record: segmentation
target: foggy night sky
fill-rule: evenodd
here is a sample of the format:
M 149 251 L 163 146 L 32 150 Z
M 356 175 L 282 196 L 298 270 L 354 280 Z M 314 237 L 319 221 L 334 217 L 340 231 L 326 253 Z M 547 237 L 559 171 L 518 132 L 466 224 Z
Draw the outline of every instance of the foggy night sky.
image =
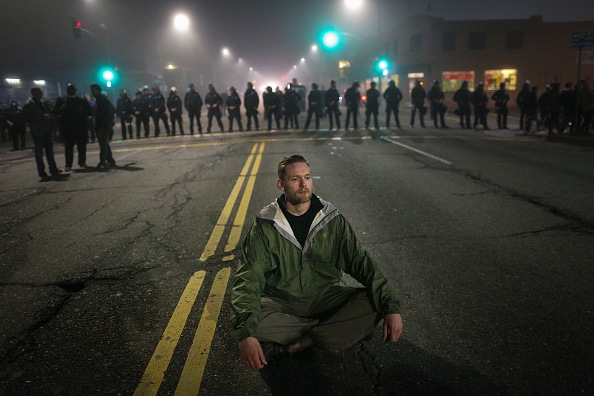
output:
M 594 0 L 588 0 L 387 0 L 365 0 L 364 10 L 354 13 L 346 11 L 342 0 L 196 0 L 192 1 L 144 0 L 0 0 L 0 77 L 4 78 L 10 74 L 50 73 L 60 68 L 81 67 L 105 60 L 107 55 L 99 40 L 84 35 L 81 40 L 73 40 L 72 20 L 81 20 L 84 27 L 95 33 L 103 41 L 106 33 L 99 24 L 106 23 L 111 56 L 114 61 L 125 58 L 146 58 L 183 63 L 190 63 L 201 57 L 218 55 L 222 47 L 228 47 L 236 58 L 240 57 L 263 74 L 277 77 L 307 54 L 320 29 L 328 25 L 360 35 L 373 35 L 377 30 L 378 13 L 377 4 L 382 6 L 382 29 L 389 29 L 389 22 L 413 15 L 428 14 L 448 20 L 479 19 L 514 19 L 527 18 L 533 15 L 543 15 L 545 21 L 590 20 L 594 31 Z M 185 11 L 192 21 L 191 34 L 181 35 L 173 32 L 171 26 L 172 16 L 178 11 Z

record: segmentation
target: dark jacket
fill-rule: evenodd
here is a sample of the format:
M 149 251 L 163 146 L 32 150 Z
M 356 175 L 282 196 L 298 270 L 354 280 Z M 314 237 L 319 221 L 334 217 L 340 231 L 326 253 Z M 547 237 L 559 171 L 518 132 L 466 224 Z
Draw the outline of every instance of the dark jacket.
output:
M 391 86 L 386 89 L 386 90 L 383 95 L 384 98 L 386 102 L 386 105 L 390 107 L 398 106 L 403 97 L 403 96 L 400 90 L 395 86 Z
M 33 98 L 29 98 L 25 103 L 23 107 L 23 114 L 29 126 L 32 135 L 39 134 L 52 133 L 54 124 L 52 112 L 47 102 L 40 100 L 39 102 L 34 100 Z
M 181 98 L 177 95 L 170 95 L 167 100 L 167 107 L 171 114 L 172 110 L 172 109 L 176 109 L 174 113 L 182 115 L 183 111 L 183 106 Z
M 199 93 L 193 89 L 189 90 L 184 97 L 184 104 L 187 111 L 196 113 L 200 111 L 202 106 L 203 106 L 203 102 L 201 97 Z
M 249 88 L 245 91 L 244 95 L 244 99 L 243 101 L 245 109 L 250 109 L 250 110 L 258 108 L 260 101 L 258 93 L 253 88 Z

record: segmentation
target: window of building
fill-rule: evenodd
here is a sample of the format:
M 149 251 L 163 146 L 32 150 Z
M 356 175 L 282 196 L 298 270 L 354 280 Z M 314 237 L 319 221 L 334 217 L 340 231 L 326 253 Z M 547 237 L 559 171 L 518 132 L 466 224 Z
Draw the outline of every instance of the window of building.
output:
M 442 47 L 444 51 L 455 51 L 455 41 L 456 37 L 455 32 L 446 32 L 443 34 L 442 41 Z
M 420 52 L 422 47 L 421 36 L 420 34 L 413 34 L 410 38 L 409 44 L 409 48 L 410 52 Z
M 506 31 L 505 48 L 508 49 L 522 49 L 523 47 L 523 38 L 524 36 L 522 31 L 508 31 L 507 33 Z
M 517 69 L 500 69 L 496 70 L 485 70 L 485 88 L 491 91 L 498 90 L 500 83 L 505 82 L 508 90 L 512 91 L 516 90 L 517 78 Z
M 472 90 L 474 86 L 475 80 L 475 71 L 443 71 L 442 74 L 442 88 L 444 92 L 454 92 L 459 89 L 464 81 L 468 81 L 469 89 Z
M 482 50 L 486 49 L 486 32 L 471 32 L 469 35 L 469 50 Z

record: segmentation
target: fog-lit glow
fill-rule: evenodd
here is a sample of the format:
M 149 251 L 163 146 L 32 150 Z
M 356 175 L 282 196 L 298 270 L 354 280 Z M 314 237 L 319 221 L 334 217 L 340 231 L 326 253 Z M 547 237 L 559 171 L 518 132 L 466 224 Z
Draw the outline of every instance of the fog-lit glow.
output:
M 184 14 L 179 14 L 174 17 L 174 25 L 177 30 L 184 31 L 188 29 L 190 24 L 189 18 Z
M 33 82 L 35 86 L 44 86 L 46 85 L 46 81 L 44 80 L 34 80 Z
M 318 48 L 318 46 L 316 45 L 312 45 L 311 49 L 313 52 L 317 52 Z
M 301 58 L 300 62 L 303 63 L 305 62 L 305 58 Z
M 363 0 L 345 0 L 345 4 L 348 9 L 351 10 L 355 10 L 360 9 L 363 3 Z
M 222 53 L 224 56 L 228 56 L 230 53 L 229 49 L 228 48 L 224 48 L 222 49 Z

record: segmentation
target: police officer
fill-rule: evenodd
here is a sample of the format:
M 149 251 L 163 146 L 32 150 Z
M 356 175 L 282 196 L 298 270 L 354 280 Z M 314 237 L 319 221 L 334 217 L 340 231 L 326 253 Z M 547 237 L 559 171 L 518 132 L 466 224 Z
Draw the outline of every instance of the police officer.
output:
M 524 130 L 525 128 L 525 120 L 527 116 L 529 95 L 531 95 L 530 85 L 530 81 L 525 81 L 523 84 L 521 89 L 518 94 L 516 98 L 516 102 L 517 106 L 520 110 L 519 129 Z
M 11 101 L 10 107 L 5 114 L 5 118 L 9 133 L 9 137 L 12 139 L 13 149 L 10 151 L 24 150 L 26 147 L 26 121 L 24 117 L 22 109 L 18 105 L 17 101 Z
M 193 135 L 194 133 L 194 119 L 196 120 L 199 133 L 202 134 L 202 125 L 200 119 L 201 113 L 201 109 L 203 105 L 202 99 L 200 95 L 195 89 L 194 83 L 190 83 L 187 88 L 187 92 L 184 98 L 184 103 L 185 107 L 188 112 L 190 123 L 190 134 Z
M 356 80 L 350 88 L 346 90 L 345 97 L 347 110 L 345 126 L 345 129 L 348 129 L 351 114 L 353 118 L 353 125 L 356 130 L 358 127 L 357 120 L 359 107 L 360 97 L 359 89 L 359 84 Z
M 226 101 L 226 106 L 228 111 L 229 127 L 229 132 L 233 132 L 233 123 L 234 119 L 237 120 L 239 131 L 243 131 L 243 128 L 241 118 L 241 99 L 238 94 L 234 87 L 230 87 L 230 93 Z
M 220 95 L 216 92 L 215 87 L 211 84 L 209 84 L 208 89 L 209 91 L 205 97 L 204 102 L 206 106 L 207 110 L 208 125 L 207 126 L 207 133 L 211 133 L 212 122 L 212 118 L 215 117 L 218 125 L 221 132 L 224 132 L 224 128 L 221 119 L 221 111 L 222 99 Z
M 176 87 L 172 87 L 167 101 L 167 107 L 169 111 L 171 124 L 171 132 L 172 136 L 176 136 L 176 123 L 179 124 L 180 130 L 180 134 L 184 135 L 183 123 L 182 119 L 183 105 L 180 97 L 178 96 Z
M 370 85 L 370 89 L 367 90 L 366 95 L 367 99 L 366 104 L 366 111 L 365 128 L 368 128 L 369 126 L 371 115 L 373 115 L 374 121 L 374 125 L 375 129 L 379 129 L 378 117 L 379 103 L 380 92 L 375 88 L 376 84 L 373 80 Z
M 258 108 L 260 100 L 258 94 L 253 87 L 253 83 L 249 82 L 247 84 L 247 88 L 244 94 L 244 106 L 246 110 L 247 124 L 247 131 L 251 131 L 251 122 L 253 118 L 256 131 L 259 130 L 258 112 Z
M 122 140 L 126 140 L 126 129 L 128 132 L 128 134 L 131 140 L 133 136 L 132 127 L 132 121 L 133 107 L 132 102 L 129 98 L 125 89 L 121 89 L 120 92 L 120 97 L 117 102 L 116 110 L 121 123 Z
M 424 116 L 426 112 L 426 107 L 424 106 L 424 102 L 426 97 L 426 93 L 423 87 L 423 84 L 421 80 L 416 80 L 415 87 L 412 88 L 411 95 L 412 108 L 410 124 L 411 129 L 414 125 L 414 122 L 417 111 L 418 111 L 420 123 L 423 128 L 425 128 L 424 120 Z
M 509 93 L 506 88 L 506 83 L 502 82 L 499 89 L 492 95 L 491 99 L 495 101 L 495 108 L 497 115 L 497 123 L 498 129 L 507 129 L 507 123 L 508 109 L 507 104 L 510 99 Z
M 136 93 L 136 97 L 132 103 L 134 114 L 136 126 L 136 139 L 140 138 L 140 131 L 141 123 L 144 127 L 144 137 L 149 137 L 149 104 L 142 91 L 139 89 Z
M 470 107 L 471 99 L 471 93 L 468 88 L 468 81 L 463 81 L 461 87 L 455 93 L 453 97 L 453 101 L 457 103 L 458 107 L 456 110 L 456 113 L 459 117 L 460 127 L 463 128 L 470 129 L 470 119 L 471 105 Z
M 301 97 L 293 88 L 291 84 L 288 84 L 284 94 L 285 120 L 284 128 L 287 129 L 290 123 L 291 128 L 299 128 L 298 117 L 297 117 L 300 111 L 299 104 Z
M 479 123 L 482 124 L 485 130 L 489 130 L 486 117 L 488 112 L 487 107 L 488 98 L 484 90 L 484 84 L 480 81 L 472 95 L 472 102 L 474 110 L 474 120 L 473 127 L 476 129 Z
M 165 103 L 165 99 L 161 93 L 158 86 L 153 86 L 153 93 L 151 96 L 151 101 L 150 105 L 151 111 L 152 116 L 155 127 L 155 137 L 158 137 L 160 134 L 159 119 L 163 122 L 166 130 L 167 136 L 170 136 L 170 130 L 167 118 Z
M 86 167 L 86 151 L 88 139 L 87 130 L 87 124 L 88 118 L 92 116 L 92 111 L 90 106 L 85 99 L 76 95 L 77 91 L 73 84 L 68 84 L 67 89 L 67 96 L 58 98 L 54 108 L 54 114 L 59 116 L 61 131 L 64 140 L 65 152 L 65 170 L 70 171 L 73 165 L 74 153 L 72 152 L 76 143 L 78 155 L 78 165 L 82 168 Z
M 334 120 L 336 121 L 336 125 L 337 129 L 340 129 L 340 117 L 341 113 L 339 109 L 340 94 L 336 88 L 336 83 L 333 79 L 330 84 L 330 88 L 325 92 L 325 102 L 328 115 L 329 119 L 329 129 L 332 130 L 334 125 Z
M 447 109 L 446 105 L 444 103 L 445 97 L 439 81 L 434 80 L 433 84 L 427 95 L 427 99 L 428 99 L 430 103 L 431 113 L 431 118 L 433 119 L 435 128 L 438 128 L 438 116 L 439 118 L 439 126 L 445 129 L 449 128 L 445 124 L 444 116 Z
M 323 102 L 322 97 L 322 93 L 318 90 L 318 86 L 316 83 L 312 83 L 312 89 L 308 95 L 308 106 L 307 117 L 305 125 L 305 129 L 308 129 L 309 125 L 311 121 L 312 115 L 315 115 L 315 120 L 316 130 L 319 129 L 320 118 L 322 110 Z
M 278 110 L 281 105 L 279 97 L 276 93 L 274 93 L 271 86 L 266 87 L 266 91 L 263 95 L 263 99 L 265 110 L 265 116 L 268 122 L 268 130 L 271 131 L 272 129 L 272 121 L 273 115 L 276 122 L 277 129 L 280 129 L 280 122 Z
M 396 86 L 394 81 L 390 79 L 389 85 L 383 95 L 386 102 L 386 127 L 389 128 L 390 124 L 391 113 L 393 113 L 397 128 L 401 127 L 399 119 L 399 104 L 403 97 L 402 93 Z

